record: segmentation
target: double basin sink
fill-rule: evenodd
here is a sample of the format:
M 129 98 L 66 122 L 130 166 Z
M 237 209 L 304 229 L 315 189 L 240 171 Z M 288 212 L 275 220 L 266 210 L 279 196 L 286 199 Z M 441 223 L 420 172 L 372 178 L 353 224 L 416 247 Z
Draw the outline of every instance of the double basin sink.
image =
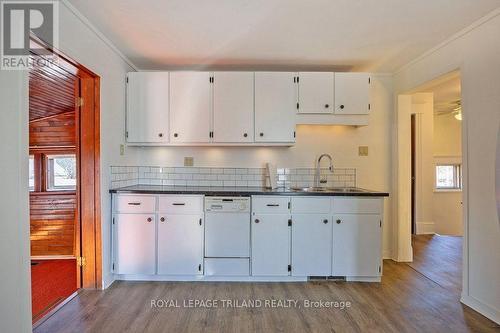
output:
M 297 192 L 333 192 L 340 193 L 338 192 L 345 193 L 361 193 L 366 192 L 366 190 L 359 188 L 347 187 L 343 188 L 327 187 L 292 187 L 291 186 L 290 191 Z

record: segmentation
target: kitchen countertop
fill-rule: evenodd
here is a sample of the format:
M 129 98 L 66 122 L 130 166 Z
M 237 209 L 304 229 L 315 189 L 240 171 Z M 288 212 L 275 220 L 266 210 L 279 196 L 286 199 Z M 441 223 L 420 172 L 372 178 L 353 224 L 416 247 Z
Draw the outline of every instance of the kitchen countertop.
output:
M 358 196 L 381 197 L 389 196 L 389 193 L 375 191 L 359 188 L 338 189 L 326 191 L 303 191 L 286 188 L 278 188 L 274 190 L 262 187 L 221 187 L 173 186 L 151 185 L 134 185 L 109 190 L 110 193 L 139 194 L 201 194 L 209 196 L 238 196 L 261 195 L 275 195 L 298 196 Z

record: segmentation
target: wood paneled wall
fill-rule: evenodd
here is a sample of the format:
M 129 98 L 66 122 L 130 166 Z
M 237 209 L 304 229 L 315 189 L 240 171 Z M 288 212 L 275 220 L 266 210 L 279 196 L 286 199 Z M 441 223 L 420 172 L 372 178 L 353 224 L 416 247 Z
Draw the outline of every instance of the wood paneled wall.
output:
M 71 193 L 65 194 L 45 192 L 46 193 L 32 193 L 30 196 L 30 224 L 31 256 L 65 255 L 75 255 L 75 231 L 76 193 Z
M 31 148 L 42 147 L 57 147 L 64 146 L 75 147 L 76 143 L 75 111 L 56 115 L 51 117 L 33 121 L 29 125 L 29 143 Z

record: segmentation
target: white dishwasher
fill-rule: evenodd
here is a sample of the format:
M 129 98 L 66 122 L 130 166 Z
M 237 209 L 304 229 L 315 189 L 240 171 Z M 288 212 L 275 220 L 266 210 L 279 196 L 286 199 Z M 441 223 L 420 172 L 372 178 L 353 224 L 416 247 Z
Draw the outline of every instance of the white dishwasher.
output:
M 250 197 L 205 197 L 205 236 L 204 269 L 205 275 L 212 276 L 250 276 Z

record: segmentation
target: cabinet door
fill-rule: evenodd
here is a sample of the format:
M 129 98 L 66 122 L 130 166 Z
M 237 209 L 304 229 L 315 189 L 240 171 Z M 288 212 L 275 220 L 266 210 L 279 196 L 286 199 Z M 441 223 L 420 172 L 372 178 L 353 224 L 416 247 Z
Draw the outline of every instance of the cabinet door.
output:
M 213 115 L 214 125 L 213 132 L 214 142 L 229 143 L 238 143 L 253 142 L 254 132 L 254 72 L 214 72 L 214 110 Z
M 212 86 L 210 82 L 210 72 L 170 72 L 170 141 L 173 143 L 205 143 L 210 141 L 211 117 Z
M 202 274 L 203 250 L 203 215 L 160 215 L 158 223 L 158 274 L 171 275 L 195 275 Z
M 155 218 L 154 214 L 115 214 L 115 272 L 118 274 L 155 274 Z
M 379 215 L 345 214 L 334 215 L 333 228 L 333 251 L 332 276 L 346 276 L 371 277 L 380 276 L 381 254 L 381 224 Z
M 370 83 L 370 78 L 368 73 L 335 73 L 335 114 L 368 114 L 370 106 L 370 95 L 369 91 Z
M 255 142 L 295 142 L 295 129 L 297 105 L 297 84 L 293 82 L 297 73 L 279 72 L 255 72 Z
M 298 93 L 299 99 L 299 113 L 329 114 L 333 113 L 334 105 L 334 73 L 330 72 L 300 72 L 299 75 Z
M 127 80 L 127 142 L 132 143 L 164 143 L 168 142 L 169 138 L 168 128 L 169 124 L 169 72 L 137 72 L 135 73 L 128 73 Z
M 332 223 L 331 216 L 319 214 L 300 214 L 292 216 L 292 276 L 331 276 L 332 250 Z
M 289 215 L 281 214 L 255 214 L 252 219 L 251 230 L 251 242 L 252 246 L 251 251 L 251 268 L 253 276 L 285 276 L 289 275 L 288 266 L 290 263 L 290 228 L 288 225 Z

